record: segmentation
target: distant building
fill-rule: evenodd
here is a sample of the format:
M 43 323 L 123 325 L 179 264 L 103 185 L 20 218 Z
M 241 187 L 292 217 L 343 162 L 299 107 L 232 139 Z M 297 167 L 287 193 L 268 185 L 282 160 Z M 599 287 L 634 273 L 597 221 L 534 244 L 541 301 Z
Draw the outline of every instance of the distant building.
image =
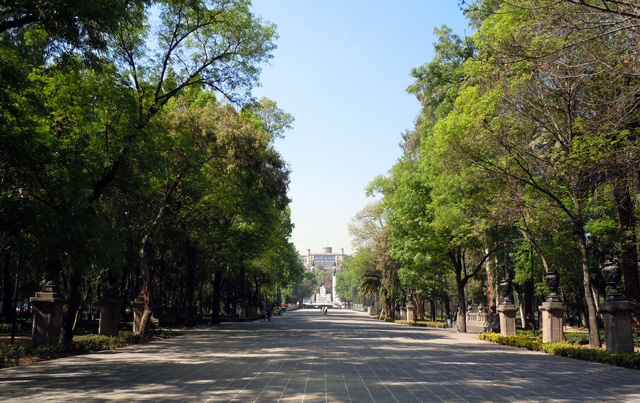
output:
M 327 271 L 335 269 L 339 271 L 344 259 L 344 248 L 340 248 L 340 253 L 332 253 L 332 247 L 324 247 L 322 253 L 311 253 L 310 249 L 307 250 L 307 255 L 302 255 L 301 260 L 306 269 L 311 272 Z

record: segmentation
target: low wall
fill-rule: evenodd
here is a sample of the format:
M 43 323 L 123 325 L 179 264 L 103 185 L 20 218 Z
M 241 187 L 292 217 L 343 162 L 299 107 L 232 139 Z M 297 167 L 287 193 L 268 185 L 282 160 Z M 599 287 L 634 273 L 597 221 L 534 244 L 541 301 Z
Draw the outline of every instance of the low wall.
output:
M 495 313 L 491 313 L 485 312 L 483 307 L 481 305 L 476 312 L 472 312 L 470 307 L 466 314 L 466 329 L 468 333 L 491 333 L 500 331 L 499 320 L 499 315 Z

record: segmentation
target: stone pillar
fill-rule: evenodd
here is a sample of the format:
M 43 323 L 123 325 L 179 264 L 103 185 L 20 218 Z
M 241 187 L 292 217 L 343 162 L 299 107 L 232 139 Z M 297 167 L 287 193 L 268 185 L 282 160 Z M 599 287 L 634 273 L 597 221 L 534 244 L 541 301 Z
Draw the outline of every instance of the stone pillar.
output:
M 512 304 L 499 304 L 497 310 L 499 314 L 500 327 L 500 331 L 501 335 L 506 336 L 516 336 L 516 319 L 515 319 L 517 308 Z
M 611 352 L 634 352 L 631 314 L 632 310 L 631 305 L 624 298 L 623 294 L 617 290 L 618 284 L 622 276 L 622 272 L 618 266 L 618 260 L 617 258 L 612 261 L 606 261 L 603 265 L 602 274 L 606 283 L 610 288 L 605 300 L 602 304 L 599 311 L 604 325 L 606 349 Z
M 141 324 L 142 319 L 144 312 L 145 303 L 144 302 L 144 294 L 141 292 L 132 303 L 133 309 L 133 328 L 134 334 L 138 334 Z
M 117 292 L 113 289 L 106 289 L 99 301 L 98 300 L 100 316 L 99 325 L 99 335 L 112 336 L 118 336 L 119 332 L 121 300 L 118 297 Z M 144 309 L 144 304 L 142 308 Z
M 601 304 L 599 312 L 603 321 L 605 333 L 606 350 L 613 353 L 624 352 L 634 352 L 633 334 L 631 314 L 633 309 L 628 301 L 606 301 Z
M 410 303 L 406 308 L 406 320 L 412 322 L 416 320 L 414 313 L 414 306 Z
M 562 302 L 549 301 L 545 301 L 539 308 L 542 314 L 543 343 L 563 341 L 564 337 L 563 332 L 563 314 L 565 310 Z
M 58 291 L 57 287 L 53 282 L 49 281 L 44 287 L 41 292 L 36 292 L 36 296 L 29 299 L 32 304 L 34 312 L 32 332 L 32 343 L 35 345 L 60 344 L 60 333 L 62 322 L 62 313 L 64 304 L 67 302 Z

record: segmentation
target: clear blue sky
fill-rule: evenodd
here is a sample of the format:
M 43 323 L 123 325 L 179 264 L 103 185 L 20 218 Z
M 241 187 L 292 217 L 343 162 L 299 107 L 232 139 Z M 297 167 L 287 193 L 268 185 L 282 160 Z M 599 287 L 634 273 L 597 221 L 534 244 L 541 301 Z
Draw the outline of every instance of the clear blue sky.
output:
M 253 14 L 277 25 L 279 37 L 271 64 L 263 67 L 261 78 L 262 86 L 253 92 L 257 98 L 265 96 L 276 101 L 279 107 L 295 117 L 293 129 L 287 132 L 285 139 L 276 142 L 276 147 L 292 169 L 290 190 L 292 217 L 295 226 L 291 240 L 300 252 L 321 252 L 322 247 L 345 248 L 345 253 L 353 253 L 347 226 L 356 213 L 373 200 L 366 197 L 364 189 L 375 176 L 387 173 L 400 155 L 401 133 L 412 127 L 421 107 L 415 98 L 405 92 L 412 81 L 410 70 L 430 61 L 433 55 L 433 28 L 445 24 L 461 37 L 471 33 L 456 0 L 401 0 L 397 1 L 359 0 L 253 0 Z

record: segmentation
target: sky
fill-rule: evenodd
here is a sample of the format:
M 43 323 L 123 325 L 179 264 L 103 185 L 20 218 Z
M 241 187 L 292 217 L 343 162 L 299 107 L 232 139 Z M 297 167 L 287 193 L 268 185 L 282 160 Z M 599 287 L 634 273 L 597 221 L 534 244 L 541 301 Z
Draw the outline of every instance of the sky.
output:
M 386 174 L 400 156 L 401 133 L 413 128 L 414 122 L 420 111 L 420 103 L 405 90 L 412 82 L 411 69 L 429 62 L 433 56 L 433 28 L 447 25 L 462 38 L 471 32 L 458 6 L 458 0 L 399 0 L 395 1 L 363 0 L 253 0 L 252 11 L 254 15 L 277 25 L 278 39 L 271 63 L 262 67 L 261 86 L 253 91 L 255 98 L 266 97 L 276 101 L 279 108 L 294 116 L 293 129 L 287 132 L 283 140 L 276 140 L 275 146 L 292 170 L 289 192 L 294 227 L 291 240 L 300 253 L 321 252 L 323 247 L 333 247 L 334 252 L 344 248 L 346 254 L 354 253 L 347 227 L 356 213 L 375 200 L 365 196 L 365 188 L 376 176 Z

